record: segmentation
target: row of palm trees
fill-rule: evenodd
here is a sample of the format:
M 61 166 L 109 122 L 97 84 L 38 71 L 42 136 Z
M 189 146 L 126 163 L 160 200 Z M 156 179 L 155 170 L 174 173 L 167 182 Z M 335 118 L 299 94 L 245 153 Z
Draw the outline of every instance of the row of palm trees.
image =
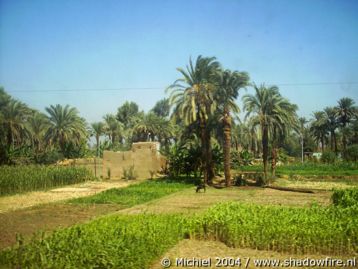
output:
M 339 151 L 338 146 L 337 135 L 341 135 L 342 139 L 342 146 L 341 151 L 346 153 L 347 145 L 351 143 L 350 138 L 353 135 L 357 136 L 358 128 L 358 110 L 353 99 L 347 98 L 343 98 L 339 100 L 337 105 L 333 107 L 327 107 L 322 111 L 317 111 L 313 113 L 313 119 L 311 123 L 310 130 L 317 143 L 320 145 L 322 152 L 325 152 L 325 145 L 330 145 L 330 150 L 338 154 Z
M 236 101 L 239 94 L 239 90 L 250 86 L 249 77 L 248 73 L 221 69 L 221 65 L 214 57 L 208 58 L 199 56 L 196 60 L 195 64 L 190 60 L 186 70 L 179 68 L 178 69 L 182 77 L 173 83 L 168 89 L 170 92 L 170 102 L 173 107 L 173 117 L 182 121 L 186 126 L 197 125 L 202 148 L 202 160 L 204 176 L 204 182 L 210 184 L 214 176 L 210 140 L 213 129 L 210 123 L 214 121 L 221 127 L 223 136 L 224 169 L 226 185 L 231 185 L 230 162 L 231 138 L 232 134 L 231 129 L 233 123 L 232 118 L 232 113 L 236 114 L 239 110 Z M 266 87 L 265 85 L 257 86 L 253 84 L 255 91 L 254 95 L 249 94 L 244 96 L 244 108 L 247 112 L 246 117 L 252 116 L 250 119 L 254 130 L 259 125 L 262 136 L 262 143 L 265 180 L 267 177 L 267 166 L 269 154 L 269 136 L 271 137 L 273 162 L 272 168 L 274 174 L 277 153 L 278 141 L 288 134 L 292 129 L 298 126 L 296 113 L 297 107 L 281 96 L 276 86 Z

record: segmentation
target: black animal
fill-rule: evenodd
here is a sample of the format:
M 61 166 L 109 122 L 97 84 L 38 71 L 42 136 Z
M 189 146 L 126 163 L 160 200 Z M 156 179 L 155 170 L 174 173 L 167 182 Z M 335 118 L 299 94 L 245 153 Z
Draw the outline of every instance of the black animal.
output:
M 198 186 L 197 184 L 196 193 L 200 192 L 201 189 L 203 189 L 205 194 L 206 190 L 206 185 L 204 183 L 200 183 Z

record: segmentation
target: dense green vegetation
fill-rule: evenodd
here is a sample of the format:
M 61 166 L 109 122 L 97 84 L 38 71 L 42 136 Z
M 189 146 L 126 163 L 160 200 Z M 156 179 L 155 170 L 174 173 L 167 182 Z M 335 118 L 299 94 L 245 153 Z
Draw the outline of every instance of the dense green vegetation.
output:
M 74 203 L 96 203 L 98 204 L 111 203 L 123 205 L 125 207 L 129 207 L 162 197 L 169 194 L 182 190 L 192 185 L 170 181 L 158 180 L 156 181 L 148 181 L 141 183 L 129 186 L 125 188 L 113 188 L 95 195 L 74 199 L 69 202 Z
M 29 243 L 24 245 L 19 241 L 18 246 L 0 252 L 0 262 L 17 267 L 40 268 L 148 268 L 151 263 L 181 239 L 186 238 L 196 238 L 210 240 L 219 240 L 230 246 L 241 247 L 249 247 L 257 249 L 283 251 L 288 253 L 309 254 L 317 253 L 331 255 L 352 255 L 358 251 L 358 229 L 357 208 L 325 207 L 313 206 L 309 208 L 299 208 L 276 206 L 264 206 L 252 205 L 230 202 L 216 205 L 203 213 L 190 217 L 182 215 L 152 215 L 106 216 L 88 223 L 57 231 L 48 237 L 33 240 Z
M 354 187 L 356 188 L 344 189 L 334 190 L 332 197 L 332 201 L 335 206 L 338 206 L 346 208 L 349 207 L 354 207 L 358 208 L 358 187 Z
M 335 254 L 339 255 L 355 253 L 358 249 L 358 228 L 357 209 L 351 209 L 345 210 L 331 207 L 327 208 L 322 207 L 300 208 L 296 208 L 277 206 L 268 206 L 248 205 L 231 202 L 217 205 L 211 208 L 206 212 L 195 220 L 192 230 L 192 236 L 196 238 L 221 240 L 230 246 L 239 247 L 247 247 L 264 250 L 271 250 L 302 254 L 312 253 Z
M 29 166 L 0 166 L 0 195 L 7 195 L 51 188 L 71 184 L 83 182 L 89 180 L 95 180 L 94 176 L 90 171 L 85 168 L 75 167 L 47 166 L 39 165 L 31 165 Z
M 83 225 L 77 225 L 67 229 L 59 230 L 47 238 L 33 241 L 27 245 L 19 245 L 14 248 L 0 253 L 0 264 L 11 264 L 15 267 L 28 268 L 126 268 L 139 269 L 148 268 L 150 263 L 156 258 L 162 254 L 169 248 L 173 246 L 183 237 L 185 225 L 181 225 L 185 220 L 181 217 L 173 215 L 162 216 L 152 215 L 133 215 L 131 216 L 116 216 L 104 217 Z

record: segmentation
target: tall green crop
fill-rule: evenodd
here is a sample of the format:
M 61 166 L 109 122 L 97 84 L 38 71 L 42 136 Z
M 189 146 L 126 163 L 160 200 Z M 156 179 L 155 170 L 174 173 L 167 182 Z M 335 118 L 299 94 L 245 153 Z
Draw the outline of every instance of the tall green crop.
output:
M 44 189 L 71 184 L 78 183 L 94 179 L 94 177 L 90 171 L 85 168 L 75 167 L 45 166 L 37 165 L 33 165 L 29 166 L 0 166 L 0 196 Z

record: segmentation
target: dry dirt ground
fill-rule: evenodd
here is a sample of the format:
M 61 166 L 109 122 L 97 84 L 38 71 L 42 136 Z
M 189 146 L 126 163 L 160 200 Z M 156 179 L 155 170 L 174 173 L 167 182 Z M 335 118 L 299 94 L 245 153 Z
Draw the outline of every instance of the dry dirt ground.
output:
M 272 251 L 267 251 L 244 248 L 231 248 L 225 245 L 224 243 L 216 241 L 207 241 L 191 240 L 185 239 L 171 249 L 160 258 L 152 264 L 151 269 L 163 269 L 161 262 L 163 258 L 170 258 L 172 265 L 170 268 L 187 268 L 183 266 L 175 266 L 176 258 L 185 258 L 189 259 L 193 258 L 200 259 L 206 259 L 210 258 L 211 262 L 211 266 L 205 268 L 218 268 L 220 266 L 215 266 L 218 260 L 215 257 L 222 258 L 226 257 L 235 259 L 240 258 L 241 266 L 226 267 L 222 265 L 220 268 L 260 268 L 256 266 L 254 260 L 257 259 L 272 259 L 279 260 L 283 262 L 287 259 L 298 259 L 302 260 L 306 258 L 315 259 L 326 259 L 327 255 L 307 255 L 305 256 L 281 253 Z M 288 268 L 336 268 L 334 267 L 313 267 L 298 266 L 296 267 L 292 266 Z M 353 257 L 329 257 L 333 258 L 337 258 L 345 260 L 355 258 Z M 358 268 L 356 267 L 344 267 L 347 268 Z M 275 266 L 279 268 L 283 266 Z M 247 262 L 248 267 L 245 266 Z
M 53 189 L 49 191 L 37 191 L 9 196 L 0 197 L 0 213 L 4 213 L 4 212 L 26 208 L 42 204 L 44 204 L 75 198 L 86 196 L 98 193 L 111 188 L 119 188 L 127 186 L 135 182 L 136 183 L 141 181 L 133 181 L 113 180 L 107 181 L 91 181 L 79 184 L 72 185 L 64 187 Z

